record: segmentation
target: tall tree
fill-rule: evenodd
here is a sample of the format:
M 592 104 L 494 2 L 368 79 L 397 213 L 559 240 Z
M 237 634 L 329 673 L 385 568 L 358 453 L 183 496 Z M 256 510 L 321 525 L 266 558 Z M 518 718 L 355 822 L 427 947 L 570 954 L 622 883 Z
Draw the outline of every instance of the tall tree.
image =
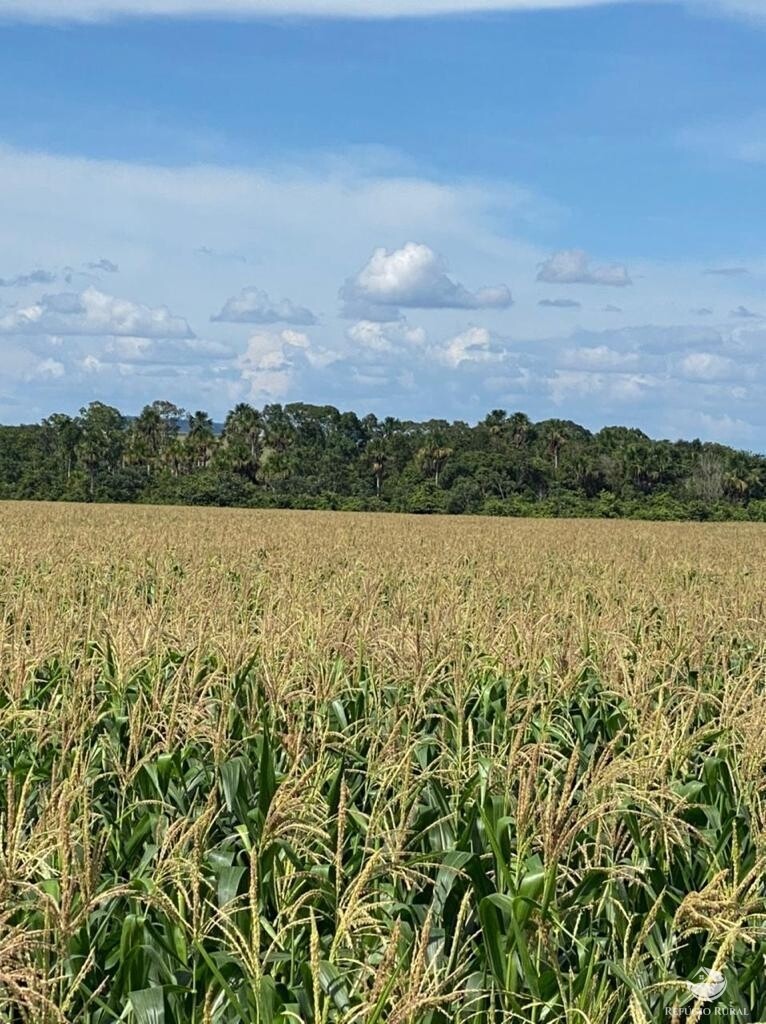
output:
M 78 457 L 86 471 L 88 479 L 88 489 L 91 499 L 95 496 L 96 484 L 99 474 L 111 474 L 119 467 L 125 444 L 124 418 L 118 409 L 95 400 L 80 411 L 80 419 L 81 433 L 77 448 Z
M 71 479 L 75 463 L 77 449 L 82 433 L 81 423 L 76 419 L 66 414 L 60 413 L 55 413 L 43 421 L 43 428 L 48 431 L 52 440 L 52 445 L 59 468 L 66 481 Z
M 210 463 L 213 454 L 215 442 L 215 435 L 213 422 L 210 416 L 204 411 L 199 410 L 188 415 L 187 422 L 188 427 L 184 447 L 186 465 L 190 471 L 206 468 Z
M 239 403 L 227 415 L 224 427 L 221 457 L 230 468 L 246 477 L 253 482 L 257 480 L 263 450 L 264 434 L 264 425 L 262 416 L 254 407 L 247 403 Z

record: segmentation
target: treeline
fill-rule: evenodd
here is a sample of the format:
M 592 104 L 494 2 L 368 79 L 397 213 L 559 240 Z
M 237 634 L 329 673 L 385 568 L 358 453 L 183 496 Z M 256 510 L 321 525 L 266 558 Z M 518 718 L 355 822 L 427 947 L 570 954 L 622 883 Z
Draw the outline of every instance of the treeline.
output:
M 340 411 L 330 406 L 268 404 L 261 411 L 243 402 L 232 409 L 221 428 L 203 411 L 187 413 L 169 401 L 156 401 L 130 418 L 111 406 L 95 401 L 74 417 L 58 413 L 33 426 L 0 427 L 0 498 L 112 502 L 129 502 L 500 515 L 632 517 L 658 519 L 766 519 L 766 458 L 716 444 L 697 441 L 654 441 L 638 429 L 611 426 L 594 433 L 570 421 L 554 419 L 533 423 L 524 413 L 493 410 L 477 426 L 435 419 L 420 423 Z

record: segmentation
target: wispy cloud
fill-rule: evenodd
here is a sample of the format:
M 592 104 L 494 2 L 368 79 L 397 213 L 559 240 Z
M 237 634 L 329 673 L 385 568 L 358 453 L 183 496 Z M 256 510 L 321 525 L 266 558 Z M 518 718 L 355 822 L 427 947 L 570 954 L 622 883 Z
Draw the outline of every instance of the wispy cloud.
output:
M 751 310 L 743 305 L 741 305 L 731 311 L 731 316 L 744 319 L 760 319 L 760 314 Z
M 282 16 L 370 18 L 408 18 L 488 12 L 541 11 L 566 10 L 592 7 L 637 4 L 652 0 L 416 0 L 309 0 L 224 0 L 145 0 L 3 0 L 0 17 L 13 20 L 94 21 L 131 17 L 254 17 L 277 17 Z M 762 0 L 667 0 L 685 6 L 693 11 L 743 17 L 757 21 L 766 21 Z
M 106 258 L 102 257 L 97 260 L 89 262 L 85 264 L 87 269 L 95 271 L 100 271 L 108 273 L 117 273 L 119 270 L 119 266 L 114 262 Z
M 416 0 L 296 0 L 212 0 L 65 0 L 4 0 L 0 13 L 0 17 L 28 20 L 93 21 L 122 17 L 267 17 L 282 16 L 376 18 L 420 17 L 481 12 L 504 12 L 538 10 L 559 10 L 642 2 L 642 0 Z
M 570 309 L 581 309 L 581 303 L 575 300 L 563 298 L 551 299 L 545 298 L 538 301 L 538 306 L 545 308 Z
M 56 280 L 56 275 L 52 272 L 40 269 L 36 269 L 26 273 L 18 274 L 10 278 L 0 278 L 0 287 L 27 287 L 31 285 L 50 284 Z
M 538 281 L 556 284 L 579 284 L 624 287 L 632 284 L 627 268 L 622 264 L 592 265 L 587 253 L 578 249 L 557 251 L 541 265 L 537 277 Z

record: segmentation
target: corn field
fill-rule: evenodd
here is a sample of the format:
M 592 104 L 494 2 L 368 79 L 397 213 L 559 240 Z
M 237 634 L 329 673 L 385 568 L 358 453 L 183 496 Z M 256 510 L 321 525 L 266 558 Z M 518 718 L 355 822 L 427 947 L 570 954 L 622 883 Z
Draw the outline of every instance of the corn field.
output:
M 453 1024 L 696 1021 L 723 1014 L 744 1021 L 766 1020 L 766 608 L 766 534 L 759 524 L 660 524 L 608 521 L 544 521 L 8 503 L 0 512 L 0 1022 L 22 1024 Z M 688 986 L 718 970 L 727 986 L 715 1002 Z

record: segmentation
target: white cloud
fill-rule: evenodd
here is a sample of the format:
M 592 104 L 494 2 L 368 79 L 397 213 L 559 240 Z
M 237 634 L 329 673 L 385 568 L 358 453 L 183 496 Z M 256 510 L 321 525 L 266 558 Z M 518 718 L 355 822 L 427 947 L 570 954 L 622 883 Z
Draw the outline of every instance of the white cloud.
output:
M 485 12 L 549 11 L 646 2 L 651 0 L 3 0 L 0 17 L 17 20 L 89 21 L 123 17 L 271 17 L 286 16 L 370 18 L 418 17 Z M 762 0 L 668 0 L 685 6 L 700 13 L 717 13 L 750 18 L 757 22 L 766 18 Z
M 0 211 L 6 248 L 16 255 L 8 273 L 20 268 L 80 266 L 104 253 L 120 267 L 120 295 L 139 300 L 148 311 L 167 305 L 173 313 L 183 312 L 182 333 L 189 324 L 208 323 L 204 341 L 235 348 L 234 358 L 195 355 L 192 344 L 173 350 L 168 341 L 140 350 L 118 352 L 111 333 L 74 335 L 83 328 L 77 302 L 54 299 L 52 305 L 70 312 L 38 309 L 34 323 L 18 317 L 22 307 L 44 305 L 22 296 L 15 308 L 0 308 L 3 356 L 4 379 L 18 382 L 39 357 L 53 355 L 68 368 L 61 380 L 22 388 L 19 408 L 0 405 L 0 416 L 45 416 L 54 408 L 77 408 L 92 397 L 93 385 L 81 363 L 89 355 L 106 367 L 98 383 L 101 396 L 130 412 L 163 391 L 186 407 L 205 402 L 217 419 L 245 392 L 235 362 L 239 332 L 227 324 L 208 322 L 221 299 L 252 280 L 252 265 L 268 266 L 270 295 L 296 296 L 296 282 L 302 285 L 301 303 L 314 311 L 331 304 L 350 268 L 363 265 L 378 242 L 395 251 L 402 238 L 427 238 L 435 251 L 456 253 L 473 281 L 493 280 L 499 266 L 521 279 L 545 254 L 518 235 L 517 216 L 534 221 L 539 210 L 526 191 L 498 182 L 437 182 L 345 155 L 312 161 L 308 168 L 296 164 L 251 168 L 204 165 L 167 167 L 20 152 L 0 145 Z M 354 360 L 370 365 L 362 347 L 344 335 L 348 326 L 329 316 L 310 331 L 313 344 L 308 350 L 291 349 L 293 396 L 349 406 L 355 403 L 353 390 L 347 386 Z M 392 381 L 417 365 L 418 389 L 439 388 L 421 368 L 415 340 L 388 329 L 387 336 L 405 351 L 390 374 Z M 442 337 L 458 333 L 464 324 L 447 322 L 445 313 L 425 313 L 422 326 Z M 202 242 L 218 251 L 241 252 L 249 261 L 239 270 L 229 261 L 201 260 L 197 252 Z M 118 338 L 142 338 L 150 327 L 122 322 Z M 397 413 L 398 397 L 379 397 L 376 411 Z M 88 329 L 110 331 L 119 326 L 88 317 Z M 62 340 L 58 350 L 45 349 L 52 335 Z M 502 314 L 487 312 L 489 329 Z M 87 284 L 67 289 L 77 299 Z M 346 363 L 336 373 L 330 365 L 342 357 Z M 386 319 L 398 316 L 398 308 L 386 307 Z M 410 415 L 417 413 L 416 397 L 411 398 Z M 93 281 L 96 291 L 113 291 Z
M 167 17 L 214 16 L 219 18 L 251 16 L 290 16 L 370 18 L 375 17 L 421 17 L 430 15 L 498 11 L 554 10 L 606 5 L 616 0 L 416 0 L 301 0 L 3 0 L 2 15 L 25 20 L 49 19 L 58 21 L 93 20 L 132 16 L 163 16 Z M 624 4 L 640 0 L 622 0 Z
M 391 353 L 405 347 L 422 346 L 426 339 L 425 331 L 419 327 L 413 327 L 405 320 L 387 322 L 360 320 L 348 329 L 347 336 L 355 345 L 358 351 Z
M 495 363 L 502 362 L 507 356 L 505 350 L 493 348 L 491 333 L 484 327 L 472 327 L 457 335 L 442 346 L 433 349 L 432 354 L 438 361 L 451 368 L 456 368 L 465 363 Z
M 192 338 L 193 333 L 185 319 L 175 316 L 164 306 L 153 308 L 111 296 L 91 287 L 80 293 L 62 293 L 43 296 L 37 303 L 13 310 L 0 318 L 0 335 L 43 335 L 50 334 L 72 336 L 101 335 L 121 335 L 163 338 Z
M 231 293 L 232 266 L 224 261 L 201 260 L 197 254 L 201 241 L 219 251 L 236 251 L 258 259 L 267 258 L 272 292 L 291 295 L 297 280 L 308 290 L 301 303 L 313 310 L 332 299 L 351 266 L 362 264 L 378 241 L 395 249 L 402 237 L 428 237 L 433 249 L 458 253 L 479 281 L 503 266 L 520 275 L 542 257 L 539 250 L 513 233 L 498 229 L 498 216 L 506 224 L 518 216 L 534 221 L 540 209 L 525 190 L 497 182 L 451 184 L 379 170 L 368 161 L 347 157 L 313 161 L 310 170 L 295 164 L 266 169 L 203 165 L 168 167 L 20 152 L 0 145 L 0 213 L 7 245 L 27 266 L 42 258 L 51 266 L 70 264 L 77 247 L 106 252 L 121 268 L 122 287 L 148 304 L 184 305 L 184 313 L 195 322 L 208 321 L 218 296 Z
M 608 403 L 640 400 L 651 390 L 659 386 L 662 382 L 652 375 L 632 373 L 596 373 L 587 371 L 567 370 L 557 370 L 547 382 L 553 402 L 560 404 L 572 397 L 587 398 L 598 398 Z
M 620 352 L 606 345 L 584 346 L 565 350 L 562 356 L 562 364 L 570 368 L 576 368 L 590 370 L 612 370 L 636 365 L 639 361 L 639 355 L 634 352 Z
M 34 375 L 39 377 L 60 378 L 64 376 L 65 368 L 63 363 L 52 358 L 45 358 L 38 363 L 34 370 Z
M 507 308 L 511 303 L 511 293 L 505 285 L 482 288 L 473 293 L 448 276 L 446 260 L 425 244 L 409 242 L 402 247 L 390 252 L 383 247 L 376 249 L 368 262 L 355 277 L 348 279 L 341 290 L 340 296 L 344 303 L 344 315 L 352 317 L 358 316 L 372 320 L 392 320 L 400 308 L 447 309 Z
M 158 364 L 170 364 L 197 363 L 214 359 L 226 360 L 234 357 L 235 353 L 230 346 L 217 341 L 196 338 L 186 339 L 152 339 L 145 337 L 111 337 L 104 347 L 103 351 L 107 358 L 113 358 L 123 362 L 142 362 Z
M 264 331 L 252 335 L 248 341 L 246 350 L 236 361 L 242 380 L 247 386 L 249 397 L 254 400 L 271 400 L 284 397 L 288 392 L 292 379 L 296 352 L 309 350 L 311 342 L 308 336 L 304 333 L 291 330 L 283 330 L 279 332 Z
M 220 313 L 210 318 L 215 322 L 265 324 L 285 323 L 300 326 L 311 326 L 317 322 L 314 314 L 305 307 L 297 306 L 291 301 L 285 298 L 278 302 L 272 302 L 265 291 L 253 287 L 243 288 L 238 295 L 228 299 Z
M 547 254 L 519 237 L 518 191 L 490 182 L 449 184 L 384 172 L 346 157 L 304 168 L 159 167 L 22 153 L 0 147 L 0 215 L 14 262 L 7 270 L 78 265 L 104 252 L 120 266 L 120 294 L 139 298 L 150 313 L 165 304 L 184 313 L 179 329 L 205 322 L 223 299 L 267 270 L 270 295 L 299 297 L 310 310 L 326 309 L 351 268 L 364 266 L 375 244 L 397 253 L 403 239 L 428 239 L 427 251 L 450 254 L 460 273 L 443 272 L 450 288 L 460 288 L 505 277 L 515 283 L 520 296 L 512 319 L 497 309 L 470 315 L 483 325 L 466 330 L 466 315 L 427 310 L 417 316 L 402 305 L 375 304 L 387 321 L 363 319 L 342 324 L 328 315 L 313 329 L 307 346 L 297 324 L 293 335 L 276 328 L 235 330 L 225 323 L 208 324 L 205 339 L 149 337 L 127 316 L 115 335 L 114 316 L 87 314 L 87 324 L 104 333 L 82 334 L 81 295 L 52 297 L 32 327 L 39 332 L 44 311 L 50 333 L 3 333 L 3 373 L 23 398 L 6 416 L 38 418 L 57 408 L 76 408 L 92 397 L 95 381 L 101 397 L 131 412 L 161 392 L 188 406 L 207 405 L 217 419 L 241 397 L 305 399 L 395 415 L 480 416 L 500 400 L 490 390 L 500 380 L 511 401 L 538 417 L 553 414 L 550 378 L 561 373 L 555 392 L 566 396 L 566 416 L 588 422 L 602 416 L 618 420 L 620 395 L 640 398 L 641 424 L 661 423 L 662 403 L 685 395 L 709 412 L 759 416 L 754 384 L 744 413 L 730 382 L 682 377 L 678 361 L 697 351 L 732 357 L 746 381 L 745 361 L 766 380 L 766 348 L 754 333 L 765 321 L 708 317 L 705 328 L 678 324 L 678 310 L 704 306 L 714 279 L 701 275 L 705 266 L 736 266 L 730 253 L 711 263 L 632 266 L 642 281 L 640 301 L 623 288 L 626 311 L 609 331 L 602 298 L 583 308 L 580 331 L 553 339 L 550 324 L 565 318 L 536 307 L 541 296 L 568 294 L 564 288 L 535 285 L 531 271 Z M 740 280 L 717 277 L 715 306 L 725 314 L 743 300 L 760 310 L 755 294 L 740 292 Z M 195 253 L 203 242 L 218 251 L 243 253 L 249 263 L 237 268 L 231 260 L 203 260 Z M 376 394 L 360 399 L 352 383 L 361 376 L 391 382 Z M 31 377 L 35 366 L 49 357 L 66 368 L 62 376 Z M 238 365 L 237 353 L 252 332 L 268 341 L 252 344 Z M 19 307 L 0 311 L 14 323 L 29 299 L 15 297 Z M 658 326 L 624 327 L 646 316 Z M 513 345 L 504 342 L 512 321 Z
M 98 373 L 108 371 L 110 367 L 96 356 L 92 354 L 88 354 L 80 360 L 80 367 L 87 373 Z
M 624 287 L 632 283 L 626 267 L 621 264 L 613 264 L 606 266 L 592 266 L 587 253 L 582 250 L 559 250 L 542 264 L 537 275 L 537 281 L 560 284 L 582 284 Z
M 730 378 L 735 371 L 736 367 L 732 360 L 714 353 L 701 351 L 688 354 L 680 360 L 679 369 L 682 376 L 690 380 L 707 381 L 712 381 Z

